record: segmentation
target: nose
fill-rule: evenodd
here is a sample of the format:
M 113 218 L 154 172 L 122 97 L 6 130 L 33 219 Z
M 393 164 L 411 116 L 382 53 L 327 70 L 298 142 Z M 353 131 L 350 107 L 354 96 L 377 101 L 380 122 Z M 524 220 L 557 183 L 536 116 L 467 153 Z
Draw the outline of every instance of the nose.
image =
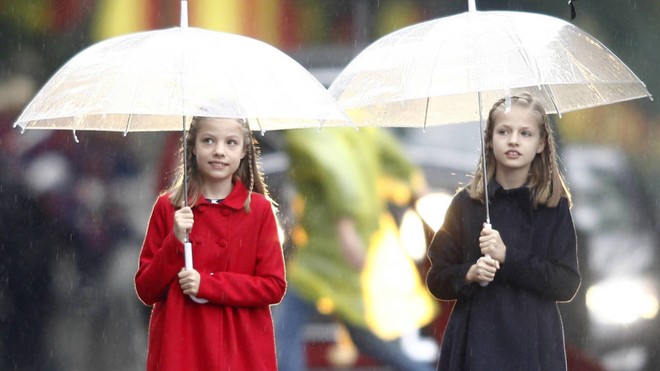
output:
M 509 138 L 509 144 L 512 145 L 517 145 L 519 140 L 519 134 L 516 132 L 512 132 Z
M 215 156 L 223 156 L 224 154 L 224 146 L 222 143 L 218 142 L 214 147 L 213 154 Z

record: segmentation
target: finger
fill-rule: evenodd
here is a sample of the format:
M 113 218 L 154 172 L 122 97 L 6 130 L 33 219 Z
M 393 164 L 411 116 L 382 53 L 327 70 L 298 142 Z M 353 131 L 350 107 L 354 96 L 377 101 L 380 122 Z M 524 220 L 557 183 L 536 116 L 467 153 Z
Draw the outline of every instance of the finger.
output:
M 181 282 L 184 280 L 188 279 L 190 276 L 191 272 L 186 270 L 184 270 L 178 273 L 179 278 L 179 282 Z

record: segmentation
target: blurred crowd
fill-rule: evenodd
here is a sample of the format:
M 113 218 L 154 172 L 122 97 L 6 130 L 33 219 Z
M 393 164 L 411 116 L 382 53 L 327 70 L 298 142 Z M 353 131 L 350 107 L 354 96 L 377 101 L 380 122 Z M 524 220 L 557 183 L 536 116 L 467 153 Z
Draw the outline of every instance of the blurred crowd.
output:
M 125 137 L 117 133 L 74 133 L 63 131 L 30 131 L 23 133 L 12 127 L 13 121 L 25 102 L 17 100 L 14 105 L 5 104 L 0 112 L 0 225 L 3 232 L 0 236 L 0 278 L 0 370 L 127 370 L 143 368 L 146 345 L 146 309 L 135 297 L 132 281 L 150 202 L 156 192 L 148 166 L 150 153 L 158 148 L 158 137 Z M 3 94 L 11 94 L 16 85 L 0 83 Z

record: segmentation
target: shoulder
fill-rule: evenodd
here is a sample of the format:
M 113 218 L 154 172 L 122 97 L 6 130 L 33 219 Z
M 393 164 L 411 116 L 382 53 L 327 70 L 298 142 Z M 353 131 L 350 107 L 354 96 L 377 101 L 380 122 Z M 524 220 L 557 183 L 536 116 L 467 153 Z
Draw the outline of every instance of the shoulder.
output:
M 570 212 L 570 208 L 571 208 L 569 199 L 565 197 L 561 197 L 558 204 L 556 206 L 552 207 L 544 204 L 540 206 L 546 209 L 557 214 L 569 214 Z
M 455 218 L 460 218 L 456 220 L 462 219 L 465 215 L 466 212 L 469 213 L 472 207 L 475 202 L 470 196 L 467 188 L 460 188 L 454 195 L 446 212 L 450 217 Z
M 272 204 L 269 199 L 268 199 L 262 194 L 255 192 L 254 191 L 251 195 L 251 199 L 250 204 L 251 208 L 257 209 L 260 210 L 266 209 L 270 209 L 272 208 Z
M 549 207 L 545 205 L 540 205 L 537 209 L 537 221 L 548 225 L 553 223 L 571 225 L 573 224 L 573 220 L 570 209 L 569 200 L 563 196 L 560 200 L 558 205 L 554 207 Z
M 569 211 L 571 203 L 571 201 L 566 197 L 561 197 L 558 206 L 559 209 L 565 211 Z
M 570 219 L 572 223 L 572 217 L 570 209 L 571 208 L 569 199 L 565 197 L 562 197 L 559 203 L 555 209 L 557 209 L 557 214 L 562 218 L 566 219 Z
M 475 202 L 476 201 L 470 197 L 469 191 L 467 187 L 461 187 L 456 193 L 453 197 L 452 201 L 452 205 L 458 206 L 459 205 L 464 207 L 465 206 L 471 204 Z
M 170 195 L 169 193 L 165 193 L 160 195 L 159 195 L 155 202 L 155 204 L 154 208 L 159 209 L 173 209 L 172 201 L 171 200 Z
M 463 200 L 468 199 L 470 198 L 468 189 L 467 187 L 463 187 L 458 189 L 454 196 L 454 199 L 459 199 Z

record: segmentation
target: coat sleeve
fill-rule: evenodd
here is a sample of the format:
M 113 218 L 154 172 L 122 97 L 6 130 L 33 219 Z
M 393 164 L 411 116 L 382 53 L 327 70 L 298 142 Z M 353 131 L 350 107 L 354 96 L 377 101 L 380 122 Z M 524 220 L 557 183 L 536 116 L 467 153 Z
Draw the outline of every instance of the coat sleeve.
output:
M 455 300 L 462 296 L 470 296 L 475 288 L 475 283 L 465 283 L 466 274 L 473 263 L 465 260 L 466 250 L 462 229 L 462 209 L 459 202 L 460 194 L 457 194 L 453 199 L 447 211 L 443 225 L 433 238 L 428 251 L 428 257 L 431 263 L 426 279 L 427 286 L 431 294 L 438 299 L 445 300 Z
M 579 287 L 581 280 L 578 267 L 576 234 L 567 199 L 563 199 L 557 207 L 558 216 L 554 226 L 546 226 L 551 228 L 548 233 L 549 245 L 547 256 L 543 257 L 531 251 L 507 246 L 506 259 L 500 273 L 510 282 L 557 301 L 568 301 L 572 299 Z
M 249 274 L 234 272 L 217 272 L 212 275 L 208 274 L 203 274 L 199 290 L 198 297 L 207 299 L 214 303 L 229 306 L 253 307 L 276 304 L 280 302 L 286 289 L 284 262 L 283 254 L 277 231 L 276 223 L 272 208 L 267 206 L 251 212 L 258 212 L 256 218 L 259 225 L 257 242 L 258 246 L 257 251 L 255 269 L 253 274 Z
M 138 297 L 147 305 L 152 305 L 165 298 L 169 285 L 184 265 L 183 256 L 183 245 L 175 236 L 173 230 L 173 214 L 174 210 L 169 203 L 167 196 L 161 196 L 154 205 L 148 226 L 147 231 L 140 255 L 138 270 L 135 276 L 135 286 Z

